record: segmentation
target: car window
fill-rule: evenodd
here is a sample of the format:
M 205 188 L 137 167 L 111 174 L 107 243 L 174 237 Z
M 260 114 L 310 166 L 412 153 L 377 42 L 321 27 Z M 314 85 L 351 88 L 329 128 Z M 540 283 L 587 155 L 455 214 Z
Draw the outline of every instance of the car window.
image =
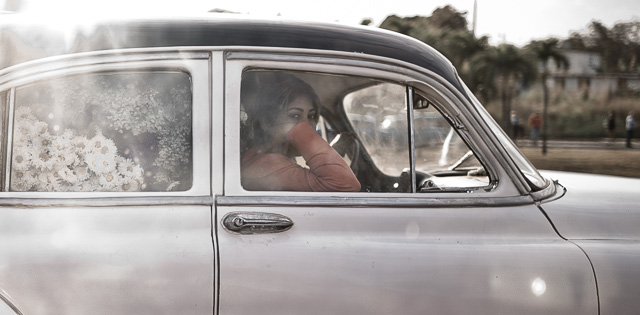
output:
M 347 116 L 375 165 L 386 179 L 382 185 L 374 184 L 368 185 L 372 190 L 394 192 L 464 191 L 489 185 L 489 179 L 484 168 L 467 145 L 445 117 L 433 104 L 418 94 L 412 101 L 413 112 L 408 114 L 407 91 L 405 86 L 393 83 L 382 83 L 351 92 L 344 99 L 344 109 Z M 416 187 L 412 190 L 411 177 L 411 160 L 412 154 L 415 164 Z M 410 142 L 410 130 L 408 122 L 411 116 L 413 120 L 413 143 Z M 368 183 L 381 181 L 371 177 Z
M 49 79 L 25 86 L 16 89 L 11 160 L 10 190 L 54 192 L 61 191 L 118 191 L 122 192 L 188 190 L 192 184 L 192 97 L 191 78 L 187 73 L 176 71 L 142 71 L 138 72 L 116 72 L 87 74 Z
M 398 192 L 463 191 L 489 185 L 489 179 L 482 166 L 460 136 L 438 109 L 421 96 L 409 102 L 407 85 L 366 77 L 289 71 L 249 70 L 243 73 L 241 91 L 240 149 L 241 155 L 241 184 L 245 190 Z M 413 185 L 413 175 L 417 179 Z
M 418 95 L 414 107 L 414 139 L 415 157 L 418 191 L 465 190 L 471 188 L 484 187 L 489 185 L 489 178 L 484 168 L 466 143 L 436 107 L 428 101 Z

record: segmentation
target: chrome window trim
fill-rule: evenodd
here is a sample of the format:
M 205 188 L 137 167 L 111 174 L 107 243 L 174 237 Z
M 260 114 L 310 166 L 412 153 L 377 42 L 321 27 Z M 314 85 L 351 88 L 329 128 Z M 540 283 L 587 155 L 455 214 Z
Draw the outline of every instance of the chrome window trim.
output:
M 0 82 L 6 82 L 0 89 L 10 88 L 14 94 L 16 88 L 35 82 L 64 76 L 111 71 L 129 71 L 166 69 L 184 71 L 189 74 L 193 90 L 192 101 L 193 119 L 192 123 L 193 169 L 193 180 L 192 187 L 185 191 L 113 192 L 9 192 L 11 164 L 11 141 L 7 141 L 5 187 L 1 195 L 6 198 L 16 197 L 21 198 L 81 198 L 159 196 L 211 196 L 211 105 L 209 69 L 206 65 L 210 64 L 210 53 L 161 53 L 150 56 L 140 53 L 123 55 L 115 52 L 95 54 L 83 54 L 52 58 L 56 63 L 50 64 L 40 60 L 33 62 L 33 67 L 28 67 L 9 76 L 13 81 L 0 76 Z M 12 131 L 13 111 L 11 109 L 8 127 Z M 189 59 L 174 59 L 188 56 Z M 15 98 L 11 104 L 15 104 Z
M 6 108 L 6 112 L 0 119 L 5 119 L 4 130 L 0 131 L 6 135 L 1 138 L 3 142 L 1 146 L 5 149 L 2 152 L 2 156 L 1 160 L 4 166 L 5 175 L 2 181 L 2 186 L 0 186 L 1 191 L 6 191 L 8 188 L 10 182 L 11 166 L 12 147 L 9 140 L 13 138 L 13 123 L 15 100 L 15 88 L 11 88 L 9 91 L 8 107 Z
M 356 52 L 352 53 L 319 50 L 249 47 L 232 47 L 227 49 L 227 60 L 249 60 L 279 62 L 284 61 L 292 62 L 325 64 L 329 66 L 338 65 L 353 65 L 392 72 L 401 73 L 421 79 L 404 82 L 418 88 L 430 85 L 443 88 L 439 89 L 427 88 L 440 94 L 441 91 L 445 91 L 449 94 L 443 98 L 446 102 L 439 103 L 442 109 L 451 111 L 454 103 L 456 109 L 463 110 L 462 114 L 457 111 L 451 117 L 456 118 L 463 123 L 477 122 L 478 134 L 480 130 L 484 133 L 485 137 L 467 143 L 471 146 L 476 145 L 483 147 L 482 152 L 488 153 L 496 158 L 500 167 L 507 174 L 502 174 L 496 182 L 492 182 L 493 190 L 499 189 L 505 185 L 501 181 L 508 179 L 514 184 L 519 194 L 525 195 L 530 193 L 531 189 L 522 174 L 484 121 L 483 117 L 475 111 L 475 107 L 471 103 L 470 96 L 465 95 L 456 89 L 447 81 L 427 69 L 406 62 L 384 57 L 368 55 Z M 478 157 L 483 165 L 489 165 L 490 159 L 483 160 Z M 492 168 L 486 171 L 493 172 Z
M 161 50 L 155 49 L 114 50 L 66 55 L 44 58 L 19 64 L 0 70 L 0 86 L 7 84 L 16 85 L 10 82 L 18 82 L 23 79 L 49 72 L 89 66 L 94 66 L 118 63 L 153 61 L 178 60 L 209 59 L 209 52 L 192 52 L 186 51 L 174 50 L 168 51 L 165 47 Z
M 452 116 L 462 120 L 462 124 L 468 123 L 467 118 L 462 116 L 458 110 L 453 110 L 452 106 L 463 107 L 468 106 L 458 101 L 467 99 L 451 87 L 442 86 L 442 81 L 428 75 L 428 71 L 418 72 L 401 65 L 373 62 L 358 54 L 359 59 L 352 55 L 348 58 L 336 58 L 333 54 L 325 53 L 321 56 L 312 57 L 287 54 L 267 54 L 263 52 L 248 52 L 227 52 L 226 75 L 226 120 L 230 122 L 239 121 L 239 109 L 237 114 L 233 109 L 239 102 L 239 95 L 229 89 L 239 84 L 241 72 L 247 68 L 271 69 L 314 72 L 332 74 L 359 75 L 397 82 L 407 85 L 417 86 L 426 92 L 430 92 L 442 101 L 437 103 L 448 113 L 455 112 Z M 465 194 L 465 198 L 474 198 L 484 196 L 488 193 L 496 195 L 511 196 L 524 195 L 517 185 L 510 184 L 512 177 L 499 163 L 495 163 L 492 158 L 480 159 L 496 181 L 491 183 L 491 187 L 486 192 L 482 189 L 456 192 L 429 192 L 425 198 L 437 197 L 454 198 L 460 194 Z M 235 195 L 261 195 L 268 194 L 272 196 L 300 196 L 309 195 L 309 192 L 285 192 L 275 191 L 261 192 L 247 191 L 241 188 L 239 179 L 225 181 L 225 192 L 226 196 Z M 495 150 L 491 149 L 493 143 L 485 143 L 487 135 L 482 135 L 474 129 L 461 132 L 472 149 L 488 157 L 494 155 Z M 240 174 L 239 155 L 232 154 L 230 149 L 225 151 L 226 174 Z M 369 197 L 372 193 L 366 192 L 338 193 L 339 192 L 322 193 L 314 192 L 313 195 L 334 195 L 354 197 Z M 229 135 L 227 140 L 239 138 L 239 127 L 230 125 L 227 131 Z M 405 193 L 383 193 L 376 196 L 395 197 L 410 197 Z M 239 144 L 228 142 L 227 147 Z M 496 160 L 502 159 L 496 155 Z
M 128 206 L 151 206 L 174 205 L 198 205 L 209 206 L 213 205 L 213 197 L 209 196 L 152 196 L 130 197 L 95 197 L 83 198 L 75 196 L 67 196 L 64 198 L 14 198 L 10 197 L 6 198 L 0 198 L 0 207 L 9 208 L 19 208 L 21 209 L 33 207 L 46 207 L 50 208 L 57 207 L 105 207 Z
M 224 166 L 224 159 L 225 113 L 225 95 L 224 91 L 225 73 L 225 69 L 223 52 L 217 51 L 212 51 L 209 61 L 209 83 L 210 91 L 209 95 L 210 119 L 209 134 L 211 141 L 209 152 L 211 160 L 210 172 L 211 182 L 211 195 L 224 195 L 224 181 L 225 177 Z
M 416 193 L 417 191 L 416 169 L 415 152 L 415 147 L 414 110 L 413 95 L 414 92 L 412 87 L 407 85 L 405 95 L 407 104 L 408 124 L 408 133 L 410 161 L 411 177 L 411 193 Z
M 534 200 L 529 196 L 496 197 L 492 196 L 486 196 L 475 198 L 465 198 L 460 195 L 451 195 L 447 198 L 436 196 L 429 194 L 409 194 L 390 196 L 371 196 L 372 193 L 368 193 L 368 197 L 359 196 L 354 198 L 333 196 L 322 196 L 312 197 L 307 195 L 294 198 L 290 196 L 217 196 L 215 200 L 216 206 L 280 206 L 303 207 L 349 207 L 366 209 L 373 207 L 396 208 L 438 208 L 449 207 L 453 208 L 468 207 L 499 207 L 527 205 L 533 204 Z

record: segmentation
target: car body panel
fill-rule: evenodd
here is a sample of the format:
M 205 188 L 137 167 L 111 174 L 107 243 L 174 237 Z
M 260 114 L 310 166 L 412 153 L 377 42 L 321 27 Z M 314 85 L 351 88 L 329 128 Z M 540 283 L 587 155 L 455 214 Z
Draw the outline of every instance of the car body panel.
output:
M 400 310 L 407 314 L 435 313 L 442 314 L 511 314 L 515 310 L 520 314 L 554 314 L 567 312 L 597 314 L 595 281 L 588 261 L 579 248 L 558 238 L 551 226 L 534 206 L 472 208 L 444 208 L 436 207 L 414 208 L 361 208 L 277 206 L 273 207 L 224 206 L 225 200 L 218 200 L 218 215 L 223 216 L 228 212 L 271 212 L 287 216 L 295 223 L 289 231 L 272 234 L 240 235 L 218 227 L 220 259 L 220 314 L 249 314 L 264 311 L 280 314 L 312 314 L 345 313 L 388 314 Z M 547 290 L 535 291 L 531 287 L 543 282 Z
M 637 293 L 640 292 L 640 272 L 638 268 L 638 261 L 640 258 L 640 244 L 639 240 L 631 241 L 618 240 L 604 241 L 579 240 L 574 242 L 586 252 L 594 267 L 599 290 L 600 310 L 600 314 L 637 314 L 638 310 L 637 301 Z
M 210 314 L 213 307 L 213 254 L 210 224 L 211 207 L 206 205 L 125 206 L 112 203 L 112 206 L 24 207 L 1 207 L 0 232 L 0 284 L 23 314 L 80 314 L 167 313 Z
M 640 289 L 640 272 L 638 268 L 640 257 L 640 179 L 611 176 L 545 171 L 544 174 L 556 180 L 567 189 L 563 198 L 541 205 L 554 224 L 560 235 L 572 241 L 585 251 L 593 266 L 598 284 L 601 307 L 601 314 L 633 314 L 637 312 L 637 293 Z
M 559 182 L 562 186 L 566 187 L 566 192 L 563 197 L 555 201 L 543 204 L 543 208 L 561 235 L 567 239 L 576 240 L 580 239 L 595 240 L 640 240 L 640 229 L 637 225 L 640 221 L 640 179 L 618 177 L 614 176 L 580 174 L 565 172 L 548 172 L 544 173 Z

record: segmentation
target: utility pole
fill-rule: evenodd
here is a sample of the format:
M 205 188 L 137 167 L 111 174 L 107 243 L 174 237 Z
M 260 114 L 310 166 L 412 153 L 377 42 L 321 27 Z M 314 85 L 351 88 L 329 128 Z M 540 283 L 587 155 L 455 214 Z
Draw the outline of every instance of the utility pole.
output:
M 472 33 L 475 37 L 476 34 L 476 30 L 477 14 L 477 0 L 474 0 L 473 14 L 472 29 Z

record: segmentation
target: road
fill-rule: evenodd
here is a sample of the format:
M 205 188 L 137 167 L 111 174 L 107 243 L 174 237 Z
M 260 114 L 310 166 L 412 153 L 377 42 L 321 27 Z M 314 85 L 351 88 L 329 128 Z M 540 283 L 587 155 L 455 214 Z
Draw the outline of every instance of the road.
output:
M 547 149 L 555 148 L 572 149 L 591 149 L 614 150 L 640 150 L 640 140 L 636 139 L 632 141 L 632 149 L 626 148 L 626 139 L 620 138 L 614 139 L 614 142 L 609 142 L 608 139 L 602 138 L 604 139 L 588 140 L 547 140 Z M 534 147 L 531 140 L 520 139 L 515 142 L 520 147 L 525 147 L 529 148 Z M 542 141 L 538 141 L 538 147 L 542 148 Z

